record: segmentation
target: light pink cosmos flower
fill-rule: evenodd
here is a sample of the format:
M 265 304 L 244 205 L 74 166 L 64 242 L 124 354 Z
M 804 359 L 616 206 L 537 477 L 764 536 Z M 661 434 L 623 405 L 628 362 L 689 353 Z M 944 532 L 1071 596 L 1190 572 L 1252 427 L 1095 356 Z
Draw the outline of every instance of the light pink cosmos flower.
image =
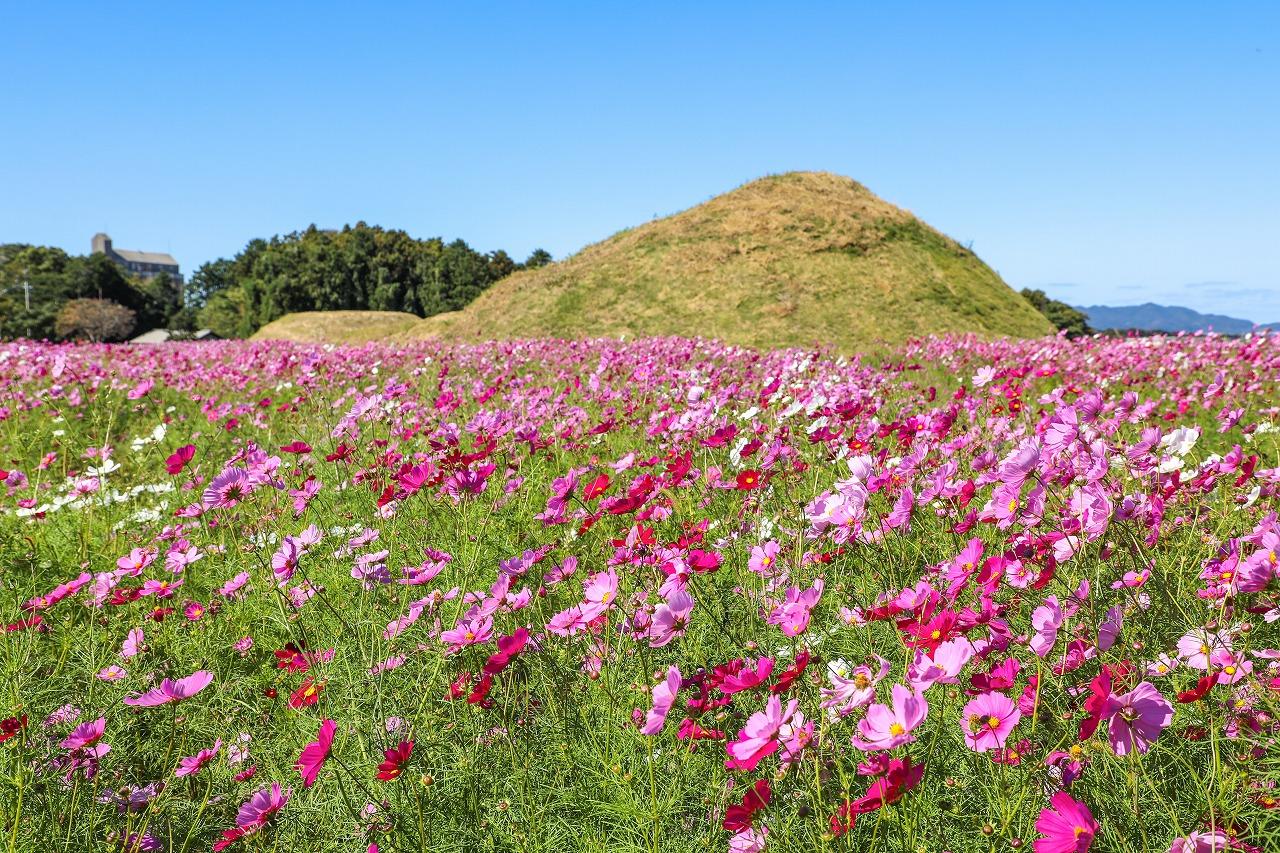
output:
M 649 638 L 650 646 L 656 648 L 664 646 L 676 638 L 683 635 L 694 604 L 692 596 L 684 588 L 672 591 L 665 601 L 659 604 L 655 609 L 649 629 Z
M 1063 621 L 1063 611 L 1056 596 L 1050 595 L 1045 600 L 1043 604 L 1035 609 L 1032 614 L 1032 626 L 1035 632 L 1030 642 L 1031 649 L 1041 658 L 1046 657 L 1056 642 L 1057 635 Z
M 1221 830 L 1197 831 L 1185 837 L 1176 839 L 1172 842 L 1168 853 L 1223 853 L 1230 849 L 1230 840 L 1227 834 Z
M 640 730 L 643 735 L 655 735 L 661 732 L 668 714 L 681 687 L 682 679 L 679 669 L 673 665 L 669 669 L 665 680 L 658 683 L 653 689 L 653 707 L 647 713 L 644 725 Z
M 896 683 L 891 690 L 892 706 L 878 703 L 870 705 L 866 717 L 857 724 L 857 734 L 851 739 L 854 746 L 868 752 L 886 750 L 911 742 L 915 739 L 911 733 L 927 716 L 928 706 L 923 694 Z
M 220 739 L 216 739 L 212 747 L 200 750 L 196 755 L 179 758 L 179 766 L 175 771 L 175 777 L 181 777 L 190 776 L 195 774 L 212 761 L 220 749 L 222 743 Z
M 440 640 L 449 645 L 451 653 L 467 646 L 486 643 L 491 639 L 493 630 L 493 619 L 488 616 L 485 616 L 466 621 L 460 621 L 454 628 L 440 633 Z
M 1171 724 L 1174 708 L 1150 682 L 1143 681 L 1131 691 L 1120 695 L 1111 694 L 1102 715 L 1109 718 L 1109 738 L 1116 755 L 1123 756 L 1133 749 L 1140 753 L 1145 753 L 1163 730 Z
M 976 697 L 966 704 L 961 714 L 960 722 L 967 747 L 976 752 L 985 752 L 991 749 L 1003 748 L 1009 736 L 1021 717 L 1021 712 L 1012 699 L 998 692 L 989 692 Z
M 126 660 L 134 657 L 146 649 L 144 633 L 142 628 L 133 628 L 128 633 L 122 645 L 120 656 Z
M 1098 646 L 1099 650 L 1105 651 L 1111 648 L 1117 639 L 1121 630 L 1123 622 L 1123 609 L 1116 604 L 1107 610 L 1103 623 L 1099 627 Z
M 1209 668 L 1211 655 L 1219 651 L 1231 652 L 1232 648 L 1229 637 L 1224 633 L 1215 633 L 1199 628 L 1186 633 L 1177 643 L 1178 654 L 1191 668 L 1205 670 Z
M 765 711 L 753 713 L 735 741 L 725 746 L 730 758 L 726 759 L 725 766 L 730 769 L 752 771 L 762 759 L 775 752 L 779 747 L 779 735 L 782 729 L 792 718 L 798 708 L 798 700 L 790 700 L 784 711 L 779 696 L 773 695 L 768 698 Z
M 962 637 L 940 643 L 932 655 L 927 654 L 924 649 L 917 649 L 913 660 L 907 670 L 908 683 L 914 689 L 922 691 L 938 683 L 945 684 L 956 684 L 961 671 L 977 652 L 972 641 Z
M 111 682 L 125 679 L 128 673 L 121 667 L 115 664 L 112 664 L 100 670 L 96 673 L 96 677 L 105 681 Z
M 777 572 L 777 557 L 781 550 L 779 543 L 772 541 L 768 541 L 760 545 L 754 546 L 751 551 L 748 566 L 749 570 L 763 577 L 771 577 Z
M 585 619 L 590 622 L 602 614 L 613 605 L 616 599 L 619 580 L 616 570 L 611 568 L 606 571 L 592 575 L 584 583 L 584 595 L 585 601 L 580 605 Z
M 127 706 L 152 707 L 175 703 L 190 698 L 204 689 L 214 680 L 213 672 L 199 670 L 179 680 L 164 679 L 160 685 L 136 696 L 126 697 L 123 701 Z
M 890 672 L 890 665 L 887 660 L 877 655 L 878 668 L 874 670 L 865 664 L 854 668 L 845 675 L 840 674 L 845 668 L 833 664 L 828 666 L 828 676 L 832 686 L 821 690 L 822 698 L 821 707 L 832 711 L 839 716 L 845 716 L 857 708 L 869 704 L 875 696 L 875 687 Z

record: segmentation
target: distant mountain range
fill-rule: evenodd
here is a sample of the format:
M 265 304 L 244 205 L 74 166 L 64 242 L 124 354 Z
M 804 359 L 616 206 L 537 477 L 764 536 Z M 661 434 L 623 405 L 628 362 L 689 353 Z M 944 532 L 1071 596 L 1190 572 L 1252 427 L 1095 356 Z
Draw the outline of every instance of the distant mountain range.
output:
M 1087 315 L 1089 323 L 1094 329 L 1103 330 L 1113 329 L 1158 332 L 1188 332 L 1208 330 L 1226 334 L 1244 334 L 1256 329 L 1280 330 L 1280 323 L 1260 324 L 1256 325 L 1251 321 L 1218 314 L 1206 314 L 1181 306 L 1166 306 L 1148 302 L 1140 305 L 1124 306 L 1076 306 Z

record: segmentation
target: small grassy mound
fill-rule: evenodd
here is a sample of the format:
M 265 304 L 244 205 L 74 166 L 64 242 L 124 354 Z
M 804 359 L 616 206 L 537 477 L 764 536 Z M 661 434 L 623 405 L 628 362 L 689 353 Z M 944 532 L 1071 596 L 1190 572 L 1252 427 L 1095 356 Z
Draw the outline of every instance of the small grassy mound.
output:
M 283 340 L 304 343 L 362 343 L 385 340 L 405 333 L 421 322 L 420 318 L 410 313 L 383 311 L 354 311 L 330 311 L 298 312 L 285 315 L 262 327 L 251 338 L 255 340 Z

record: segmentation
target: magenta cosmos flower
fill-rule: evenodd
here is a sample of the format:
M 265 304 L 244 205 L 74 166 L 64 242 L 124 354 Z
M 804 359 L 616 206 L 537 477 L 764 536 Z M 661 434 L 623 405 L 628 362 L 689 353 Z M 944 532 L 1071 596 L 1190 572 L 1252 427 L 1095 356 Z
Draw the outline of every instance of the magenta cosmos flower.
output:
M 175 777 L 193 776 L 214 759 L 222 744 L 221 739 L 216 739 L 212 747 L 201 750 L 194 756 L 184 757 L 179 760 L 179 766 L 175 771 Z
M 858 734 L 851 739 L 854 746 L 865 751 L 887 750 L 913 741 L 915 737 L 911 733 L 925 718 L 928 712 L 928 706 L 923 694 L 896 683 L 891 690 L 892 706 L 876 703 L 869 707 L 865 718 L 858 722 Z
M 313 785 L 323 765 L 331 753 L 332 744 L 336 730 L 336 721 L 325 719 L 320 725 L 316 740 L 310 743 L 303 749 L 295 767 L 301 773 L 304 788 L 308 788 Z
M 213 672 L 199 670 L 179 680 L 164 679 L 161 684 L 139 695 L 125 698 L 124 703 L 131 706 L 151 707 L 175 703 L 190 698 L 208 686 L 214 680 Z
M 292 789 L 287 789 L 282 792 L 279 783 L 273 783 L 270 788 L 258 791 L 240 807 L 237 815 L 235 828 L 223 831 L 221 840 L 214 844 L 213 849 L 216 853 L 225 849 L 239 839 L 257 832 L 265 826 L 275 814 L 286 805 L 292 794 Z
M 1087 806 L 1075 800 L 1065 792 L 1059 791 L 1050 799 L 1050 807 L 1042 810 L 1034 827 L 1043 837 L 1034 842 L 1034 853 L 1083 853 L 1089 849 L 1099 828 Z
M 1003 747 L 1010 734 L 1020 719 L 1021 713 L 1014 701 L 999 692 L 990 692 L 974 697 L 963 709 L 960 722 L 968 748 L 976 752 L 982 752 Z
M 101 718 L 95 721 L 80 724 L 60 743 L 61 747 L 69 750 L 84 749 L 92 746 L 98 742 L 105 732 L 106 718 Z
M 1124 756 L 1133 748 L 1144 754 L 1150 745 L 1171 722 L 1173 715 L 1173 705 L 1149 682 L 1143 681 L 1133 691 L 1120 695 L 1111 694 L 1103 714 L 1109 718 L 1109 737 L 1116 755 Z

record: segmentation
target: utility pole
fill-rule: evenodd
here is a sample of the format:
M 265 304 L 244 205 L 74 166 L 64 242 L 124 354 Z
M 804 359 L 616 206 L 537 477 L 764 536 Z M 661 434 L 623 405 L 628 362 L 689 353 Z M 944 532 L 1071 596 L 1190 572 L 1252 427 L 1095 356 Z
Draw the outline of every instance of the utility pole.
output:
M 24 294 L 25 310 L 29 313 L 31 309 L 30 298 L 30 284 L 28 280 L 24 279 L 23 284 Z

